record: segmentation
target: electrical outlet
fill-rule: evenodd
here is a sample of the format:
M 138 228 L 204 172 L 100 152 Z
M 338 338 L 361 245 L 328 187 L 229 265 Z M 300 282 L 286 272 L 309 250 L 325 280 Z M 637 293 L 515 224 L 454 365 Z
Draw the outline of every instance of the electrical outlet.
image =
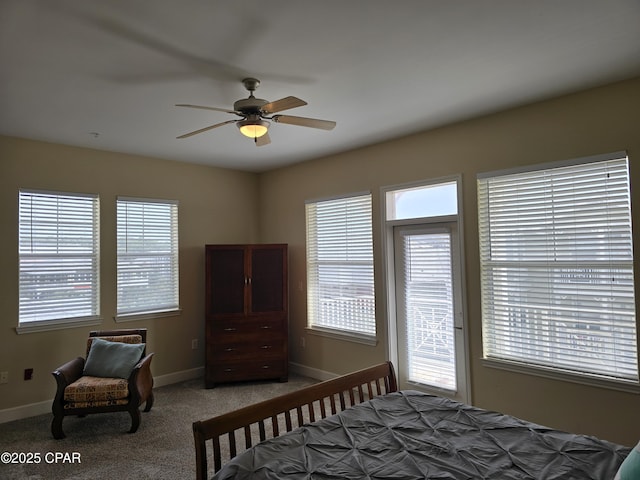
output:
M 8 375 L 9 375 L 7 371 L 2 371 L 4 372 L 0 372 L 0 384 L 4 384 L 8 383 Z
M 193 339 L 192 342 L 191 347 L 194 351 L 195 350 L 198 348 L 198 339 Z
M 300 345 L 302 349 L 306 348 L 306 339 L 303 335 L 301 338 L 300 336 Z

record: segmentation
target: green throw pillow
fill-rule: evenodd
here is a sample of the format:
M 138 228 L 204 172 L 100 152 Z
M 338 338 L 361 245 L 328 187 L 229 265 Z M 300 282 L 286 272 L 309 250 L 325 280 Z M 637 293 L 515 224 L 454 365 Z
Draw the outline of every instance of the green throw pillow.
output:
M 86 361 L 83 374 L 85 375 L 99 377 L 114 377 L 128 379 L 135 366 L 141 358 L 145 347 L 145 343 L 133 344 L 107 341 L 99 338 L 92 339 L 91 347 Z
M 639 442 L 633 450 L 632 450 L 620 466 L 614 480 L 636 480 L 640 479 L 640 444 Z

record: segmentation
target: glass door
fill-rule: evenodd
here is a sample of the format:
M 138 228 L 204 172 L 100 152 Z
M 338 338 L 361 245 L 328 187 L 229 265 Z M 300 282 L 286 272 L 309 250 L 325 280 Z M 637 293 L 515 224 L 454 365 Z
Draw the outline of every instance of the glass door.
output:
M 429 224 L 394 227 L 395 278 L 396 294 L 397 347 L 399 364 L 398 374 L 401 388 L 419 388 L 467 402 L 466 379 L 466 364 L 460 277 L 460 257 L 458 245 L 456 222 L 444 224 Z

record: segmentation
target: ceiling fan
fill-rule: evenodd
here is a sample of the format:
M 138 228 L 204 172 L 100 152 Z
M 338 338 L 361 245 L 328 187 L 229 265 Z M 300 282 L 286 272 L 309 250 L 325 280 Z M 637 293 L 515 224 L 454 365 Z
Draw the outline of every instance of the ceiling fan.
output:
M 271 121 L 280 123 L 329 130 L 335 128 L 336 122 L 303 117 L 277 114 L 282 111 L 306 105 L 306 102 L 296 97 L 290 96 L 272 102 L 254 97 L 254 92 L 260 84 L 260 80 L 253 78 L 245 78 L 242 82 L 250 94 L 248 98 L 239 100 L 234 103 L 232 110 L 222 108 L 185 104 L 175 104 L 180 107 L 219 111 L 236 115 L 241 119 L 229 120 L 209 126 L 178 136 L 178 139 L 186 138 L 231 123 L 236 123 L 242 133 L 249 138 L 253 138 L 257 146 L 267 145 L 271 142 L 269 137 L 268 130 Z

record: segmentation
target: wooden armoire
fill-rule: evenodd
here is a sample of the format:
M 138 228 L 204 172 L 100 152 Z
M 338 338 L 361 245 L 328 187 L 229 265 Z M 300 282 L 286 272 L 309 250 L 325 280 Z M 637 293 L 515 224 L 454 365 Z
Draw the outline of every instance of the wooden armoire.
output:
M 208 389 L 219 383 L 267 379 L 288 380 L 288 250 L 286 244 L 252 244 L 248 245 L 206 245 L 205 256 L 206 273 L 205 338 L 206 346 L 205 385 Z

